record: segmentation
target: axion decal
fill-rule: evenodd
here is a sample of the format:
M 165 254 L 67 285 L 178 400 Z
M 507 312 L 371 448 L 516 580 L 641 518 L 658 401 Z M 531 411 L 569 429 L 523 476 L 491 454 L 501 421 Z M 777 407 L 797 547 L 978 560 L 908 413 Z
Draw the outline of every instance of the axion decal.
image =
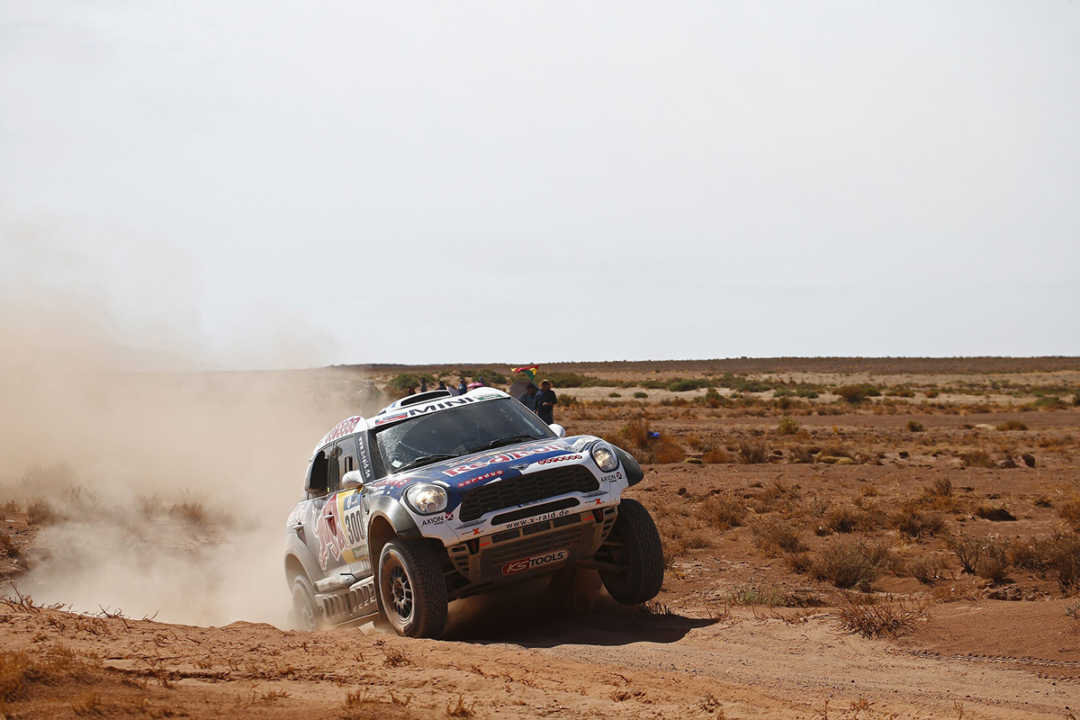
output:
M 457 484 L 457 488 L 465 487 L 482 481 L 501 476 L 504 474 L 503 470 L 494 470 L 463 481 Z
M 473 397 L 461 396 L 414 407 L 410 407 L 406 410 L 401 410 L 385 417 L 376 418 L 375 425 L 377 426 L 411 417 L 469 404 L 476 401 L 479 398 Z
M 503 576 L 524 572 L 546 566 L 563 562 L 568 559 L 570 553 L 565 549 L 557 550 L 528 557 L 508 562 L 502 566 L 501 572 Z
M 601 479 L 604 482 L 614 482 L 623 478 L 622 471 L 617 472 L 602 476 Z
M 573 460 L 580 460 L 583 456 L 579 454 L 577 455 L 567 455 L 543 459 L 536 464 L 546 464 L 555 463 Z
M 522 450 L 502 452 L 474 462 L 457 466 L 444 471 L 443 474 L 454 477 L 472 470 L 483 468 L 489 465 L 507 462 L 547 452 L 564 450 L 565 448 L 559 445 L 543 445 Z

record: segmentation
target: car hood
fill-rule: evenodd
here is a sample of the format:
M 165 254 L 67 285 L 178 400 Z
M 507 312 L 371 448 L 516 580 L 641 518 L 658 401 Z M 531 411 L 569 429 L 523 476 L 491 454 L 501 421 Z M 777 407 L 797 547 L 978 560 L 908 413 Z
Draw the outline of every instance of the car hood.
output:
M 448 512 L 456 508 L 465 492 L 501 479 L 520 476 L 525 468 L 537 462 L 551 458 L 580 453 L 574 448 L 583 448 L 584 443 L 596 439 L 589 436 L 577 436 L 565 438 L 550 438 L 522 443 L 518 443 L 467 455 L 409 470 L 372 483 L 368 487 L 373 494 L 386 494 L 399 498 L 409 486 L 417 482 L 430 482 L 446 488 L 448 493 Z

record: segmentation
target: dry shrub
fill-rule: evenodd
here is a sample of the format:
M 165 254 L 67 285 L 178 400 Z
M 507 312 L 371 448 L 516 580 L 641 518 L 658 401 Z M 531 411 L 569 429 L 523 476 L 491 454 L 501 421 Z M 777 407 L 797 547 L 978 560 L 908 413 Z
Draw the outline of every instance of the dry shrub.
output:
M 927 615 L 925 605 L 916 605 L 904 600 L 890 597 L 883 599 L 848 595 L 846 603 L 838 612 L 841 625 L 846 629 L 868 638 L 887 637 L 895 637 L 913 631 L 917 620 Z
M 640 418 L 632 420 L 620 429 L 617 435 L 622 445 L 643 449 L 647 447 L 649 437 L 649 433 L 646 419 Z
M 1064 520 L 1075 530 L 1080 530 L 1080 498 L 1074 496 L 1058 506 L 1058 514 Z
M 37 499 L 29 505 L 27 511 L 29 524 L 38 525 L 48 525 L 53 524 L 63 519 L 46 500 L 41 499 Z
M 5 556 L 11 558 L 18 557 L 19 552 L 11 537 L 7 533 L 0 531 L 0 556 Z
M 824 526 L 835 533 L 850 533 L 859 530 L 865 531 L 871 529 L 868 514 L 851 506 L 842 506 L 831 509 L 824 517 Z
M 910 420 L 907 424 L 907 429 L 911 432 L 922 432 L 926 429 L 922 424 L 914 420 Z
M 762 443 L 749 441 L 740 442 L 738 453 L 740 461 L 746 464 L 758 464 L 766 462 L 768 457 L 768 450 Z
M 42 655 L 33 656 L 24 651 L 10 652 L 0 652 L 0 701 L 9 702 L 25 696 L 31 684 L 54 685 L 73 683 L 88 683 L 97 679 L 96 667 L 88 661 L 79 657 L 71 650 L 62 646 L 49 647 Z
M 777 480 L 755 497 L 752 504 L 755 512 L 762 514 L 778 510 L 793 512 L 800 497 L 799 485 L 788 486 Z
M 187 501 L 175 504 L 170 507 L 169 514 L 192 525 L 199 526 L 203 526 L 207 524 L 208 520 L 207 512 L 202 503 L 193 501 Z
M 1000 424 L 995 428 L 999 431 L 1025 431 L 1029 428 L 1024 423 L 1016 420 L 1010 420 Z
M 446 712 L 447 716 L 453 718 L 471 718 L 475 714 L 474 709 L 476 704 L 476 700 L 470 705 L 464 704 L 463 695 L 459 695 L 456 706 L 451 699 L 447 704 Z
M 932 585 L 937 581 L 943 578 L 946 569 L 946 565 L 943 559 L 935 554 L 930 555 L 925 555 L 911 560 L 906 564 L 906 569 L 909 574 L 923 584 Z
M 960 534 L 948 538 L 947 544 L 957 557 L 964 573 L 974 574 L 997 583 L 1003 580 L 1009 567 L 1009 545 L 997 537 L 975 538 Z
M 789 416 L 783 416 L 779 422 L 777 428 L 777 433 L 781 435 L 793 435 L 798 433 L 800 429 L 800 426 L 798 422 Z
M 709 450 L 704 453 L 702 457 L 703 462 L 711 464 L 725 464 L 733 462 L 732 456 L 723 448 L 718 447 Z
M 966 467 L 971 467 L 994 468 L 996 464 L 990 455 L 984 451 L 979 450 L 962 453 L 960 457 Z
M 788 453 L 789 461 L 793 463 L 814 463 L 815 448 L 804 446 L 793 446 L 788 449 Z
M 950 497 L 952 494 L 952 483 L 946 476 L 935 480 L 933 484 L 926 492 L 931 496 L 946 497 Z
M 660 464 L 675 463 L 682 462 L 686 456 L 686 451 L 677 443 L 667 438 L 663 438 L 656 441 L 651 449 L 652 461 Z
M 845 538 L 838 538 L 817 552 L 813 560 L 812 570 L 819 579 L 828 580 L 838 587 L 843 588 L 858 587 L 867 592 L 872 582 L 876 579 L 881 568 L 889 560 L 889 550 L 886 545 Z
M 936 535 L 944 529 L 944 520 L 941 515 L 934 513 L 924 513 L 917 510 L 908 503 L 890 518 L 891 525 L 912 538 L 917 538 Z
M 732 497 L 712 496 L 699 505 L 696 509 L 698 516 L 711 527 L 718 529 L 741 526 L 747 513 L 747 508 L 741 500 Z
M 807 548 L 803 543 L 798 529 L 785 519 L 773 517 L 760 519 L 752 527 L 755 544 L 769 554 L 777 554 L 781 551 L 791 553 L 804 552 Z
M 1018 567 L 1041 573 L 1054 572 L 1064 593 L 1072 592 L 1080 583 L 1080 537 L 1072 533 L 1059 532 L 1049 537 L 1015 541 L 1010 548 L 1010 559 Z

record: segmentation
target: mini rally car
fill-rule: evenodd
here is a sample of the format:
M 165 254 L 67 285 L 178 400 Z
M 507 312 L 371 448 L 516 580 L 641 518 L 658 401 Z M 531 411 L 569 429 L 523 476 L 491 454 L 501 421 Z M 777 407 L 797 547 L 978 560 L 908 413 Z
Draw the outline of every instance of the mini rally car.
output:
M 316 446 L 306 477 L 306 498 L 298 503 L 287 519 L 286 578 L 292 593 L 294 625 L 304 628 L 341 623 L 380 611 L 399 635 L 437 637 L 447 621 L 448 601 L 579 566 L 596 569 L 610 595 L 621 603 L 634 604 L 652 599 L 662 586 L 664 566 L 660 538 L 649 513 L 635 500 L 620 498 L 624 489 L 642 480 L 641 466 L 626 452 L 594 436 L 566 437 L 562 426 L 545 424 L 511 396 L 488 387 L 455 396 L 444 390 L 416 394 L 394 402 L 372 418 L 350 417 L 338 424 Z

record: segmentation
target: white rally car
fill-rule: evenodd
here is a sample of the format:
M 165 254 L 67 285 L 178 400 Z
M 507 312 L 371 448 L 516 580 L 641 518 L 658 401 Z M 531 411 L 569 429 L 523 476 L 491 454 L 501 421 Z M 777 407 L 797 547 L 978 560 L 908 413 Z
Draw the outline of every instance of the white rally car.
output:
M 400 635 L 437 637 L 446 623 L 448 601 L 574 566 L 597 569 L 609 594 L 621 603 L 638 604 L 658 594 L 664 577 L 661 542 L 652 518 L 639 502 L 621 497 L 623 490 L 643 479 L 641 467 L 627 452 L 593 436 L 566 437 L 560 425 L 547 425 L 510 395 L 487 387 L 456 396 L 444 390 L 416 394 L 397 401 L 371 418 L 349 417 L 336 426 L 317 444 L 306 475 L 306 497 L 290 513 L 286 527 L 285 575 L 292 593 L 295 624 L 306 629 L 381 612 Z

